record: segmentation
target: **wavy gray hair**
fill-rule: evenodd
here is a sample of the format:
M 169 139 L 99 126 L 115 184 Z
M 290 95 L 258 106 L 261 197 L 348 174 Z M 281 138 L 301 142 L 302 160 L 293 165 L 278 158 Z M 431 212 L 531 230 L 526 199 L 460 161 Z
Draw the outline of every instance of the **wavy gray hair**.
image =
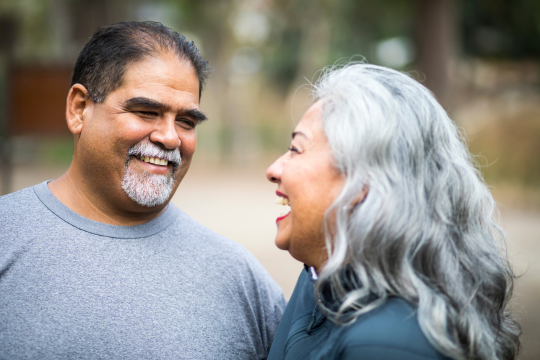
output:
M 444 354 L 456 359 L 514 359 L 519 349 L 520 327 L 510 314 L 507 306 L 513 290 L 514 275 L 509 263 L 504 235 L 494 220 L 496 209 L 494 201 L 478 170 L 472 165 L 473 161 L 456 127 L 430 91 L 404 73 L 373 65 L 356 63 L 340 67 L 326 68 L 313 88 L 314 99 L 323 103 L 323 127 L 334 156 L 336 167 L 347 177 L 344 189 L 327 212 L 325 223 L 328 260 L 320 275 L 317 290 L 318 297 L 329 290 L 334 303 L 321 302 L 322 309 L 335 323 L 346 324 L 383 303 L 389 296 L 400 296 L 417 307 L 419 324 L 429 341 Z M 367 190 L 367 196 L 358 203 L 358 195 Z

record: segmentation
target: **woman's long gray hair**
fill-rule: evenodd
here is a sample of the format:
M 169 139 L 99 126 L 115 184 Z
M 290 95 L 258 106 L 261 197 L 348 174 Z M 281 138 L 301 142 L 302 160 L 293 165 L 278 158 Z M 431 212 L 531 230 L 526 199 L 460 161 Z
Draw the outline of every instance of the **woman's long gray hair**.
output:
M 506 308 L 512 294 L 514 275 L 509 264 L 504 235 L 493 219 L 496 209 L 495 203 L 478 170 L 471 164 L 472 159 L 455 126 L 430 92 L 410 77 L 397 71 L 373 65 L 357 63 L 326 69 L 314 87 L 314 99 L 323 103 L 323 126 L 334 156 L 336 166 L 346 177 L 345 187 L 328 211 L 326 218 L 326 241 L 329 257 L 317 284 L 318 295 L 329 289 L 334 303 L 322 302 L 322 309 L 335 323 L 344 324 L 382 304 L 390 296 L 399 296 L 416 306 L 419 323 L 428 340 L 444 354 L 456 359 L 514 359 L 519 349 L 520 328 Z M 363 201 L 359 194 L 368 192 Z

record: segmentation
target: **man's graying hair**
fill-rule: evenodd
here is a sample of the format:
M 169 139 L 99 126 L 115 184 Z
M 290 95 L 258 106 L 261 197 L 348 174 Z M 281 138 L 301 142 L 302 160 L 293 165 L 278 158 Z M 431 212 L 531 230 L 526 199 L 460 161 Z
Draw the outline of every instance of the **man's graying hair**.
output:
M 378 66 L 357 63 L 326 69 L 313 89 L 315 99 L 323 103 L 323 127 L 332 150 L 337 169 L 347 177 L 344 189 L 327 212 L 325 226 L 329 259 L 319 277 L 317 289 L 322 309 L 334 323 L 345 324 L 381 305 L 388 297 L 399 296 L 417 307 L 419 324 L 429 341 L 444 354 L 456 359 L 514 359 L 519 350 L 521 329 L 506 307 L 513 291 L 514 275 L 509 263 L 504 235 L 493 219 L 496 209 L 495 203 L 479 172 L 471 165 L 472 159 L 454 124 L 428 90 L 405 74 Z M 362 190 L 368 190 L 364 201 L 355 204 Z
M 184 36 L 157 22 L 121 22 L 99 28 L 85 46 L 79 55 L 74 68 L 71 85 L 79 83 L 86 87 L 91 98 L 97 103 L 102 103 L 110 93 L 122 85 L 123 77 L 128 65 L 138 61 L 147 56 L 158 56 L 164 51 L 169 51 L 174 53 L 179 57 L 189 62 L 195 69 L 199 82 L 199 99 L 211 69 L 207 61 L 201 57 L 200 52 L 192 41 L 187 41 Z

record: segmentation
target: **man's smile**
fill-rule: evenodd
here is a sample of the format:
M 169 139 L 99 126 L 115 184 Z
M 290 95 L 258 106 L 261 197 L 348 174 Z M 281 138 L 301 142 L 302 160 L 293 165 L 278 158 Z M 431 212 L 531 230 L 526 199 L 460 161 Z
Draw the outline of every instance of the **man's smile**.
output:
M 141 171 L 157 175 L 172 176 L 177 167 L 174 163 L 165 159 L 155 157 L 151 157 L 142 155 L 130 155 L 130 161 L 136 166 L 132 169 L 140 169 L 137 171 Z
M 147 163 L 149 163 L 162 166 L 167 166 L 169 161 L 167 159 L 163 159 L 155 157 L 151 157 L 139 155 L 134 156 L 138 159 Z
M 156 173 L 164 174 L 168 173 L 168 168 L 170 164 L 172 168 L 173 175 L 179 167 L 182 159 L 179 149 L 170 150 L 164 149 L 147 140 L 143 140 L 131 147 L 127 152 L 126 167 L 132 158 L 139 160 L 141 165 L 149 171 Z

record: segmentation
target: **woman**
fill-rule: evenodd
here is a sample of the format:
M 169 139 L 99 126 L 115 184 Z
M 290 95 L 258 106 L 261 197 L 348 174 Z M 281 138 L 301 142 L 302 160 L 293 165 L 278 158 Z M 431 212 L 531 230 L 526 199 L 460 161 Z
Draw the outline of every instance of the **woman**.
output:
M 301 274 L 274 340 L 268 359 L 514 359 L 519 349 L 520 328 L 507 310 L 514 277 L 507 258 L 504 235 L 493 220 L 495 209 L 494 202 L 478 171 L 471 164 L 471 158 L 453 123 L 429 91 L 408 76 L 393 70 L 366 64 L 352 64 L 327 70 L 314 87 L 314 102 L 295 129 L 290 149 L 266 170 L 268 179 L 277 184 L 278 203 L 290 205 L 290 213 L 277 219 L 276 245 L 307 265 Z

